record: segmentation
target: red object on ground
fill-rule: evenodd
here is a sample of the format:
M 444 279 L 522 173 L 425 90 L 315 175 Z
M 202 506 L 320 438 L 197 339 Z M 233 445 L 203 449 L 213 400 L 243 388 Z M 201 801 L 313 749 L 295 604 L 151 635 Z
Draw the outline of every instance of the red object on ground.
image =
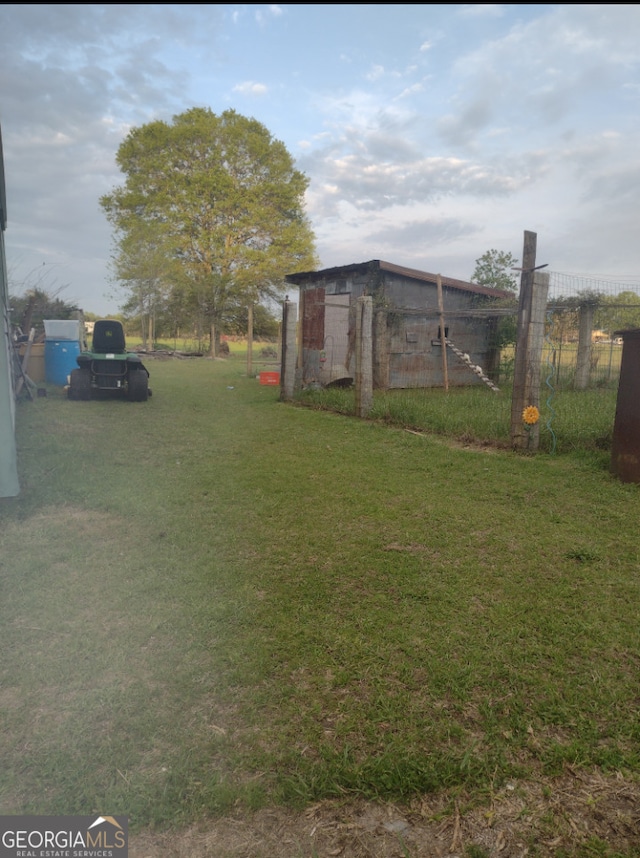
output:
M 261 385 L 280 385 L 280 373 L 276 372 L 259 372 L 259 381 Z

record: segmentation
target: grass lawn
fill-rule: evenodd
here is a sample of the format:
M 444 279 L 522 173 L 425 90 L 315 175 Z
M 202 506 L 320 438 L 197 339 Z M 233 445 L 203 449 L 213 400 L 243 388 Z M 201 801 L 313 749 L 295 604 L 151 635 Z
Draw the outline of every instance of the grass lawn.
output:
M 444 791 L 477 804 L 508 783 L 558 777 L 568 770 L 599 771 L 635 783 L 640 761 L 640 489 L 609 476 L 607 451 L 531 457 L 453 445 L 442 437 L 277 402 L 277 391 L 246 377 L 242 355 L 227 360 L 150 360 L 152 396 L 146 404 L 117 401 L 70 402 L 54 387 L 46 398 L 19 404 L 17 421 L 22 494 L 0 504 L 0 622 L 3 656 L 0 672 L 0 811 L 5 814 L 128 813 L 132 829 L 183 825 L 239 807 L 308 807 L 311 802 L 352 796 L 401 802 Z M 594 840 L 592 855 L 612 855 Z
M 441 388 L 375 391 L 370 415 L 371 419 L 414 430 L 423 430 L 467 442 L 478 442 L 510 449 L 511 387 L 506 383 L 497 394 L 480 385 L 465 388 L 453 387 L 446 393 Z M 618 390 L 614 387 L 597 388 L 581 391 L 571 389 L 551 392 L 543 384 L 540 397 L 540 451 L 563 453 L 572 452 L 581 455 L 610 451 Z M 300 392 L 299 400 L 308 405 L 348 415 L 356 415 L 354 388 L 329 387 L 322 389 L 308 389 Z

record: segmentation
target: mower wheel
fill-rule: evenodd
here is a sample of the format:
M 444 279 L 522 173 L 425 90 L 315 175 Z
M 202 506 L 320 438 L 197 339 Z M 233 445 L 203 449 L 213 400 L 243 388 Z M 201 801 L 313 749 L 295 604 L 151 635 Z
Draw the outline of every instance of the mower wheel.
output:
M 129 401 L 135 401 L 139 402 L 147 400 L 149 395 L 148 384 L 148 377 L 146 371 L 140 369 L 129 372 L 128 381 L 128 388 L 127 393 Z
M 91 374 L 89 369 L 73 369 L 70 374 L 70 384 L 68 390 L 68 398 L 74 400 L 89 400 L 91 395 Z

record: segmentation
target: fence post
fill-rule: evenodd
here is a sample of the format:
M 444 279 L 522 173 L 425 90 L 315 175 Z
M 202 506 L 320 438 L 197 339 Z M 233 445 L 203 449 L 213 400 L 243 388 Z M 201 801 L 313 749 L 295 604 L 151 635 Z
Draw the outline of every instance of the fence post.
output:
M 247 339 L 247 377 L 252 377 L 253 337 L 253 305 L 249 303 L 248 308 Z
M 531 316 L 529 328 L 529 339 L 528 344 L 529 358 L 527 366 L 527 385 L 529 404 L 540 408 L 540 396 L 542 355 L 545 333 L 545 319 L 550 276 L 548 273 L 535 272 L 531 300 Z M 537 450 L 539 445 L 540 425 L 538 421 L 529 431 L 530 441 L 530 449 Z
M 580 304 L 579 311 L 579 335 L 576 370 L 575 387 L 579 390 L 584 390 L 588 388 L 591 360 L 593 323 L 594 317 L 595 305 L 591 302 Z
M 357 299 L 356 316 L 355 374 L 356 417 L 366 417 L 370 412 L 373 400 L 373 375 L 372 334 L 373 304 L 371 296 L 363 296 Z
M 517 337 L 514 370 L 510 430 L 511 444 L 514 449 L 530 449 L 535 439 L 534 435 L 526 430 L 522 418 L 523 409 L 530 405 L 536 405 L 539 401 L 539 383 L 536 392 L 531 389 L 531 327 L 532 313 L 534 305 L 539 313 L 539 303 L 533 300 L 534 273 L 536 254 L 537 234 L 525 230 L 518 312 Z M 535 396 L 535 403 L 530 397 Z M 544 311 L 542 321 L 544 325 Z
M 389 388 L 390 360 L 390 349 L 389 334 L 387 316 L 388 312 L 387 308 L 377 308 L 374 313 L 373 334 L 373 382 L 376 388 L 385 390 Z
M 281 364 L 280 395 L 280 400 L 292 400 L 294 395 L 296 368 L 296 343 L 297 321 L 297 308 L 296 304 L 286 299 L 283 305 Z
M 440 330 L 440 338 L 442 365 L 443 382 L 444 390 L 448 391 L 449 387 L 448 378 L 448 358 L 446 344 L 447 338 L 445 328 L 444 305 L 442 284 L 441 275 L 437 273 L 436 277 Z

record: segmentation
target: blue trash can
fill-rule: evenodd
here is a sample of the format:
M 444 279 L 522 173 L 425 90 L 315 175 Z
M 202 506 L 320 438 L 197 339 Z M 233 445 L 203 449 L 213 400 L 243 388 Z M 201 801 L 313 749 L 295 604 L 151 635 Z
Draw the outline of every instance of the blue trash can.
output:
M 54 385 L 65 386 L 68 382 L 68 377 L 73 369 L 78 367 L 76 359 L 80 352 L 80 344 L 77 340 L 47 339 L 45 343 L 45 374 L 46 382 Z

